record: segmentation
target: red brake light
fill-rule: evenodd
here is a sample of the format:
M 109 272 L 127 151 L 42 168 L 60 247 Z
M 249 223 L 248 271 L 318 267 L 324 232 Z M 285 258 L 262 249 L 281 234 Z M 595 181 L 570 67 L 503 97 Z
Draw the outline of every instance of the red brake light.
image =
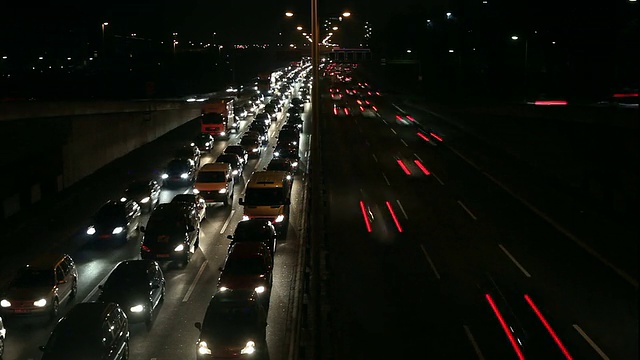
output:
M 150 248 L 145 245 L 142 245 L 141 248 L 142 251 L 147 252 L 151 252 Z
M 334 107 L 333 111 L 335 116 L 336 114 L 337 116 L 338 112 L 337 108 Z
M 567 101 L 563 100 L 538 100 L 534 102 L 534 105 L 567 105 Z
M 375 111 L 377 111 L 377 107 L 373 106 L 372 105 L 372 109 Z
M 349 115 L 349 111 L 346 107 L 344 110 L 344 111 L 346 115 Z
M 360 111 L 364 111 L 364 107 L 360 106 L 359 109 L 360 107 Z
M 617 93 L 612 96 L 615 98 L 620 98 L 633 97 L 637 97 L 639 96 L 638 93 Z

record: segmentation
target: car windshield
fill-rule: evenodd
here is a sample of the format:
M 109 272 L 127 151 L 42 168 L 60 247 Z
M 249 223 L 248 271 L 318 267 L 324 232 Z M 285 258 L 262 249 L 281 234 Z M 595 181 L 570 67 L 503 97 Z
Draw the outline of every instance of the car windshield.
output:
M 220 124 L 224 123 L 224 118 L 221 114 L 215 113 L 208 113 L 201 116 L 201 122 L 204 124 Z
M 263 224 L 253 224 L 247 221 L 248 222 L 240 222 L 237 227 L 232 238 L 236 241 L 247 241 L 252 240 L 261 241 L 270 238 L 272 232 Z
M 132 287 L 141 287 L 148 283 L 145 269 L 128 266 L 117 266 L 109 276 L 107 280 L 104 284 L 105 289 L 129 288 Z
M 245 203 L 248 205 L 282 205 L 285 203 L 285 199 L 284 190 L 281 188 L 251 188 L 246 191 L 245 198 Z
M 250 304 L 240 303 L 221 303 L 209 307 L 203 321 L 203 329 L 207 330 L 209 329 L 224 328 L 229 326 L 234 327 L 244 325 L 249 325 L 254 324 L 258 316 L 258 313 L 256 308 Z
M 29 268 L 22 268 L 18 273 L 12 282 L 12 287 L 19 288 L 41 287 L 46 286 L 50 286 L 54 284 L 55 278 L 53 270 L 45 270 Z
M 147 182 L 136 182 L 130 184 L 126 191 L 127 194 L 136 194 L 144 192 L 149 190 L 149 186 Z
M 220 162 L 232 164 L 231 165 L 236 167 L 239 161 L 237 155 L 227 154 L 222 154 L 217 158 L 216 162 Z
M 290 171 L 291 170 L 291 166 L 290 163 L 284 162 L 272 162 L 268 164 L 267 169 L 268 170 L 286 171 Z
M 187 223 L 186 219 L 180 216 L 153 216 L 153 213 L 147 223 L 147 233 L 162 234 L 180 234 L 185 232 L 187 227 Z M 152 236 L 145 236 L 145 242 L 151 240 L 156 238 Z
M 77 326 L 77 323 L 72 324 L 63 321 L 56 326 L 50 336 L 46 346 L 46 350 L 55 354 L 66 353 L 71 358 L 75 355 L 81 355 L 88 359 L 100 359 L 101 355 L 102 343 L 97 339 L 100 339 L 99 332 L 95 328 L 84 326 Z
M 241 145 L 257 145 L 258 143 L 258 142 L 257 138 L 253 137 L 243 137 L 240 142 Z
M 178 158 L 190 158 L 194 156 L 194 153 L 192 149 L 187 148 L 183 148 L 178 150 L 177 150 L 174 155 Z
M 208 182 L 215 183 L 224 182 L 226 181 L 226 177 L 225 172 L 221 171 L 200 171 L 197 176 L 196 182 Z
M 102 207 L 98 211 L 95 216 L 95 220 L 99 222 L 107 222 L 119 220 L 124 218 L 125 212 L 123 207 L 119 205 L 113 205 L 109 204 L 111 205 L 106 205 Z
M 189 171 L 189 167 L 187 162 L 182 161 L 173 161 L 168 164 L 167 169 L 170 172 L 181 172 L 179 173 L 187 172 Z
M 223 274 L 244 275 L 258 275 L 262 274 L 267 270 L 265 264 L 261 258 L 255 257 L 257 258 L 236 258 L 230 259 L 226 262 L 223 270 Z

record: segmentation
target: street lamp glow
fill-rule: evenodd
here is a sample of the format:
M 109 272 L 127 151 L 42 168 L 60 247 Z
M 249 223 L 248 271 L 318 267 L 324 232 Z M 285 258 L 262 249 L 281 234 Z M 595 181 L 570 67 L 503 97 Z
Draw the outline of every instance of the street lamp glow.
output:
M 451 49 L 447 52 L 452 53 L 454 53 L 454 51 L 455 50 Z
M 518 40 L 520 38 L 516 35 L 514 35 L 510 37 L 512 38 L 510 39 L 514 40 Z
M 285 16 L 290 17 L 292 17 L 294 14 L 291 12 L 287 12 L 286 11 Z
M 345 11 L 342 15 L 343 17 L 347 17 L 351 16 L 351 13 L 349 11 Z
M 300 31 L 304 28 L 302 26 L 298 26 L 296 29 L 299 31 Z
M 107 22 L 105 22 L 101 25 L 106 26 L 110 24 Z
M 411 53 L 412 51 L 413 50 L 409 49 L 405 51 L 408 53 Z
M 307 36 L 307 33 L 305 32 L 302 33 L 303 36 Z
M 337 28 L 339 27 L 335 26 L 331 28 L 333 29 L 331 30 L 335 30 L 334 31 L 339 29 Z

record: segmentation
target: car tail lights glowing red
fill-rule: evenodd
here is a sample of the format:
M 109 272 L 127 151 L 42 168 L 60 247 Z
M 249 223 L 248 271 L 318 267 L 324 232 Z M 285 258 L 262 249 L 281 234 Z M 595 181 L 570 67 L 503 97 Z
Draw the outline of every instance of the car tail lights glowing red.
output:
M 398 159 L 397 162 L 402 169 L 407 175 L 411 175 L 411 173 L 409 169 L 407 167 L 402 160 Z
M 573 359 L 566 348 L 561 341 L 553 329 L 544 317 L 538 308 L 529 296 L 525 293 L 524 297 L 527 302 L 534 312 L 538 318 L 542 323 L 560 349 L 567 360 L 571 360 Z
M 429 175 L 431 174 L 427 168 L 418 160 L 417 159 L 413 161 L 418 167 L 425 175 Z
M 367 215 L 367 210 L 365 206 L 363 201 L 360 201 L 360 208 L 363 215 L 364 221 L 366 225 L 367 231 L 370 232 L 372 231 L 371 225 L 368 214 Z
M 521 350 L 519 345 L 513 335 L 508 324 L 507 324 L 492 298 L 489 294 L 485 294 L 485 297 L 491 307 L 501 326 L 503 330 L 507 336 L 519 360 L 524 360 L 525 358 Z
M 567 101 L 563 100 L 538 100 L 534 102 L 534 105 L 567 105 Z
M 424 140 L 428 142 L 430 142 L 430 139 L 425 135 L 420 132 L 418 132 L 417 135 Z
M 403 232 L 403 230 L 400 224 L 392 207 L 389 201 L 387 201 L 386 204 L 387 207 L 398 230 L 399 232 Z

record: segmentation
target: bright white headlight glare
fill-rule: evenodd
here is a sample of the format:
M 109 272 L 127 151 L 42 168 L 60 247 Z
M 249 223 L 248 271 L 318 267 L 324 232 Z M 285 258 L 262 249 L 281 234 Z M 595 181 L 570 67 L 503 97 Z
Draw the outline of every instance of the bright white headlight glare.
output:
M 225 136 L 226 134 L 226 132 L 222 131 L 224 132 L 220 132 L 221 137 L 222 136 Z
M 184 173 L 179 176 L 183 179 L 186 179 L 188 176 L 188 174 L 186 173 Z
M 293 162 L 292 165 L 293 167 L 297 167 L 298 166 L 298 162 Z
M 194 188 L 193 191 L 192 189 L 193 194 L 199 194 L 200 191 L 199 190 Z
M 113 229 L 112 234 L 118 234 L 122 232 L 124 230 L 123 227 L 117 227 Z
M 211 350 L 208 347 L 207 343 L 203 341 L 201 341 L 198 345 L 198 353 L 204 355 L 209 355 L 211 354 Z
M 242 220 L 245 221 L 250 219 L 251 218 L 247 215 L 243 215 Z
M 7 308 L 5 307 L 10 307 L 11 305 L 11 304 L 8 300 L 4 299 L 0 300 L 0 307 Z
M 91 226 L 87 229 L 86 233 L 89 235 L 94 235 L 96 232 L 96 230 L 94 226 Z
M 229 290 L 229 288 L 224 286 L 220 286 L 219 289 L 219 291 L 223 292 Z
M 248 341 L 243 349 L 241 350 L 241 354 L 252 354 L 256 351 L 255 348 L 255 342 L 253 341 Z
M 256 292 L 257 293 L 262 293 L 266 290 L 264 286 L 259 286 L 254 289 Z
M 283 221 L 284 219 L 284 215 L 280 214 L 281 215 L 278 215 L 274 221 L 274 222 L 278 223 Z
M 225 188 L 221 189 L 218 191 L 218 193 L 223 194 L 227 192 L 227 189 Z
M 289 175 L 287 175 L 286 178 L 287 180 L 291 180 L 291 176 Z
M 167 179 L 168 178 L 168 174 L 165 173 L 161 175 L 162 180 L 163 179 Z
M 37 307 L 43 307 L 47 305 L 47 300 L 45 299 L 39 299 L 32 304 Z
M 184 250 L 184 245 L 182 244 L 179 245 L 174 248 L 174 251 L 179 252 Z
M 280 155 L 280 153 L 276 151 L 277 152 L 275 152 L 272 154 L 276 157 L 279 157 Z
M 238 174 L 238 170 L 233 170 L 232 173 L 232 175 L 237 175 Z
M 254 148 L 253 150 L 252 148 L 252 152 L 257 152 L 260 150 L 258 148 Z
M 120 200 L 122 202 L 126 202 L 127 200 L 127 198 L 125 197 L 121 197 Z
M 196 143 L 192 142 L 191 141 L 190 146 L 195 146 L 195 144 Z
M 136 313 L 142 312 L 144 310 L 144 306 L 142 305 L 136 305 L 130 308 L 130 310 L 131 312 Z
M 150 197 L 146 197 L 142 199 L 141 198 L 140 203 L 148 203 L 150 201 Z

